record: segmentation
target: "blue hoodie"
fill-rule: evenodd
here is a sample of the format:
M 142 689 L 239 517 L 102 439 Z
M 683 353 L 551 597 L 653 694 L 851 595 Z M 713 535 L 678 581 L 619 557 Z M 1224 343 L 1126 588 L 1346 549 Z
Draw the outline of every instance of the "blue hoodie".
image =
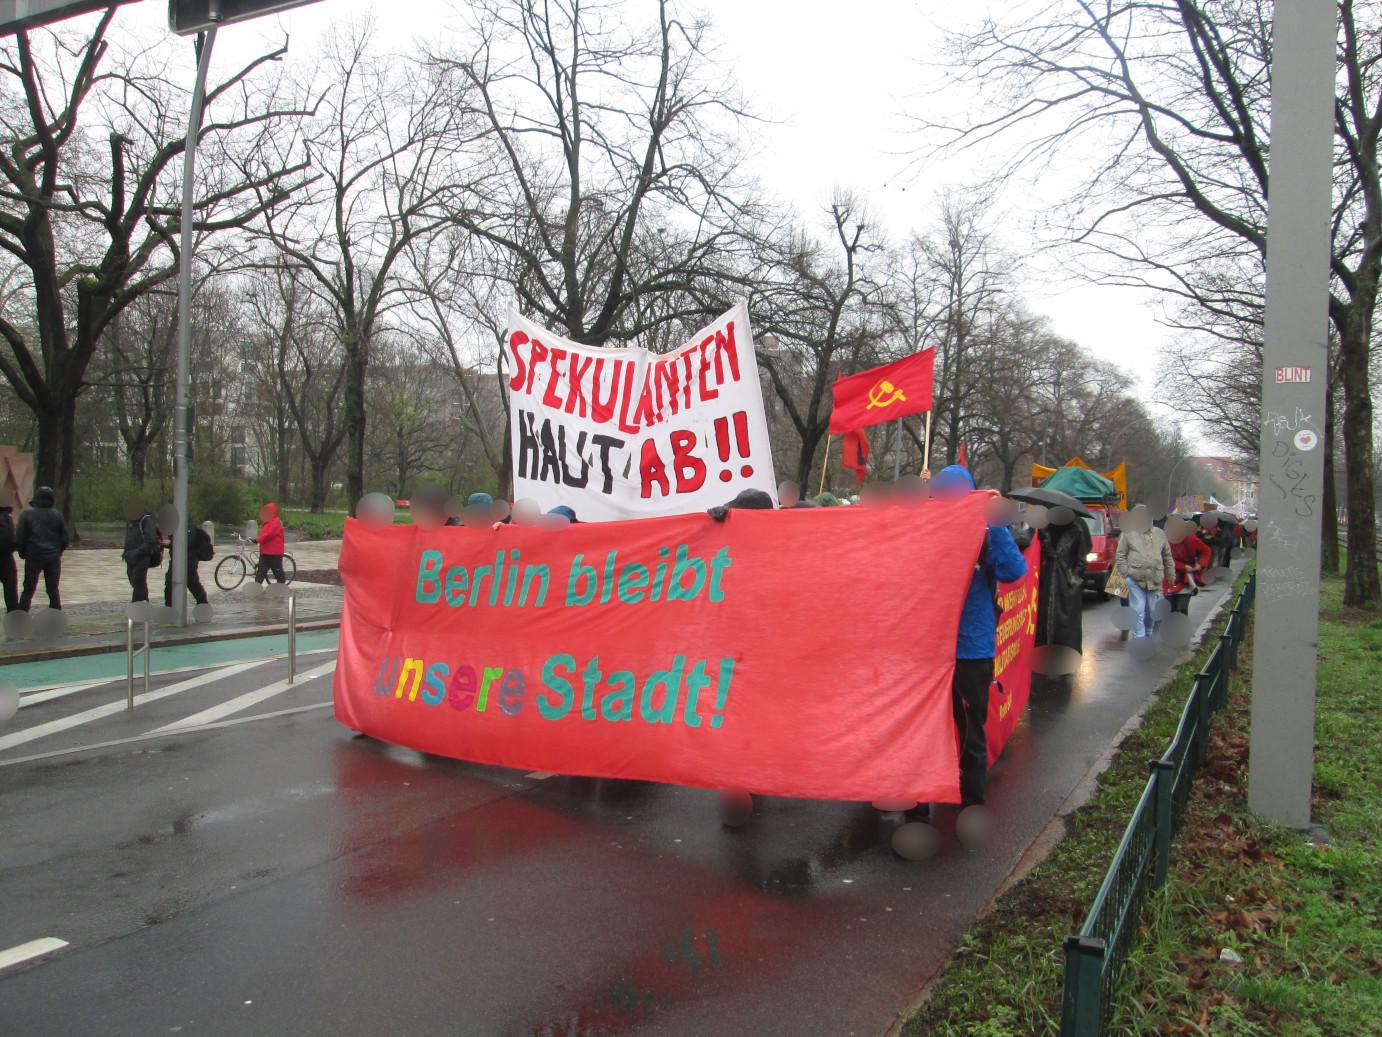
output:
M 1011 582 L 1027 574 L 1026 562 L 1006 525 L 989 525 L 986 540 L 987 548 L 985 565 L 980 567 L 977 561 L 962 611 L 957 640 L 957 659 L 992 659 L 996 650 L 996 622 L 993 605 L 997 582 Z M 932 496 L 953 496 L 966 494 L 977 488 L 971 475 L 963 466 L 951 465 L 939 472 L 930 482 Z

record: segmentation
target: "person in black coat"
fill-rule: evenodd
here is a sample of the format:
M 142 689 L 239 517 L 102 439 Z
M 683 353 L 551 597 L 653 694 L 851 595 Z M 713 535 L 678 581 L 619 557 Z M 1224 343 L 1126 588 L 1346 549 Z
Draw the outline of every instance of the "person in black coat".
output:
M 209 535 L 200 526 L 189 524 L 187 532 L 187 563 L 185 584 L 187 592 L 191 593 L 196 604 L 208 604 L 208 595 L 199 577 L 198 568 L 199 562 L 211 560 L 214 556 L 214 546 Z M 164 605 L 172 607 L 172 581 L 173 565 L 170 563 L 165 574 Z M 171 550 L 171 540 L 165 539 L 163 545 Z
M 122 556 L 127 568 L 127 576 L 132 588 L 132 602 L 149 601 L 147 575 L 150 568 L 157 568 L 162 562 L 162 546 L 156 520 L 142 504 L 133 503 L 127 507 L 127 526 L 124 550 Z
M 54 490 L 45 486 L 36 490 L 30 506 L 21 514 L 16 533 L 16 545 L 19 556 L 25 560 L 23 590 L 19 605 L 20 610 L 29 611 L 41 574 L 51 609 L 61 610 L 59 589 L 62 553 L 68 548 L 69 540 L 66 523 L 61 513 L 56 510 Z
M 1088 527 L 1079 517 L 1063 524 L 1051 524 L 1041 529 L 1038 535 L 1041 551 L 1039 578 L 1036 646 L 1053 645 L 1068 647 L 1078 652 L 1082 652 L 1082 625 L 1083 583 L 1088 554 L 1092 544 Z
M 15 549 L 15 531 L 12 515 L 13 505 L 7 495 L 7 500 L 0 507 L 0 581 L 3 585 L 4 606 L 7 612 L 14 611 L 19 608 L 18 576 L 14 553 Z M 3 491 L 8 495 L 11 491 Z

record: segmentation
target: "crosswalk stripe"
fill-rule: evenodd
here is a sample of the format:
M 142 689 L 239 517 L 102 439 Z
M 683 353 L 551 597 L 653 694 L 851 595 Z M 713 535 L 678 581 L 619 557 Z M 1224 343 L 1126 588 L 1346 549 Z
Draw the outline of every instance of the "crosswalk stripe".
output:
M 80 692 L 125 681 L 124 674 L 111 677 L 93 678 L 40 687 L 21 691 L 20 708 L 36 705 Z M 169 676 L 177 674 L 205 671 L 208 664 L 202 663 L 166 669 L 157 668 L 152 671 L 155 676 Z M 297 651 L 298 658 L 336 652 L 334 647 Z M 265 662 L 288 658 L 287 653 L 279 653 L 263 657 L 258 661 Z
M 2 751 L 118 713 L 126 709 L 125 699 L 119 700 L 50 721 L 0 737 L 0 751 Z M 220 668 L 149 693 L 136 695 L 135 705 L 151 703 L 176 694 L 212 683 L 265 664 L 268 659 L 257 659 Z
M 162 738 L 174 734 L 194 734 L 211 731 L 333 707 L 333 701 L 294 707 L 272 712 L 230 719 L 196 728 L 164 733 L 156 732 L 56 750 L 26 756 L 0 760 L 0 768 L 40 761 L 91 751 L 122 746 Z
M 0 951 L 0 970 L 4 969 L 42 955 L 48 954 L 67 946 L 69 941 L 51 937 L 37 939 L 5 950 Z
M 292 685 L 285 679 L 241 695 L 177 721 L 152 729 L 151 734 L 171 733 L 216 722 L 223 718 L 240 712 L 267 699 L 300 686 L 305 683 L 334 672 L 336 665 L 334 661 L 304 673 Z

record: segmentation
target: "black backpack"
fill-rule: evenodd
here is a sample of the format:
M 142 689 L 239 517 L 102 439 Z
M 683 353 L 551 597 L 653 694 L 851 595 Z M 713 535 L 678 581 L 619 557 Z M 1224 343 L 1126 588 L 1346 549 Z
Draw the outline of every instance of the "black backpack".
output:
M 128 521 L 123 558 L 129 564 L 143 557 L 151 568 L 161 566 L 162 556 L 162 549 L 156 544 L 150 548 L 147 544 L 144 535 L 144 522 L 154 523 L 153 516 L 146 512 L 139 519 Z M 155 539 L 157 539 L 157 530 L 155 526 Z
M 214 547 L 210 537 L 202 528 L 194 527 L 191 531 L 189 546 L 191 556 L 199 561 L 210 561 L 214 556 Z

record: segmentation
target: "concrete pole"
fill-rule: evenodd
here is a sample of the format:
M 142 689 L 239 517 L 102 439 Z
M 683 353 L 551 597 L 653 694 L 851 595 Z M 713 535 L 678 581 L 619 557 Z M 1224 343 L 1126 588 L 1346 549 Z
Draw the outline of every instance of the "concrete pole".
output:
M 177 346 L 174 430 L 174 455 L 175 477 L 173 505 L 177 513 L 177 525 L 171 536 L 171 596 L 178 626 L 187 626 L 186 580 L 188 543 L 187 538 L 189 492 L 187 412 L 188 408 L 193 246 L 193 204 L 196 149 L 202 123 L 202 113 L 209 64 L 217 30 L 214 26 L 202 36 L 184 151 L 180 241 L 180 260 L 178 285 L 179 319 Z
M 1336 15 L 1334 0 L 1291 0 L 1274 4 L 1271 139 L 1261 437 L 1258 580 L 1250 750 L 1249 807 L 1260 816 L 1297 829 L 1309 828 L 1313 762 L 1323 474 L 1322 446 L 1327 370 L 1328 283 L 1330 270 Z

